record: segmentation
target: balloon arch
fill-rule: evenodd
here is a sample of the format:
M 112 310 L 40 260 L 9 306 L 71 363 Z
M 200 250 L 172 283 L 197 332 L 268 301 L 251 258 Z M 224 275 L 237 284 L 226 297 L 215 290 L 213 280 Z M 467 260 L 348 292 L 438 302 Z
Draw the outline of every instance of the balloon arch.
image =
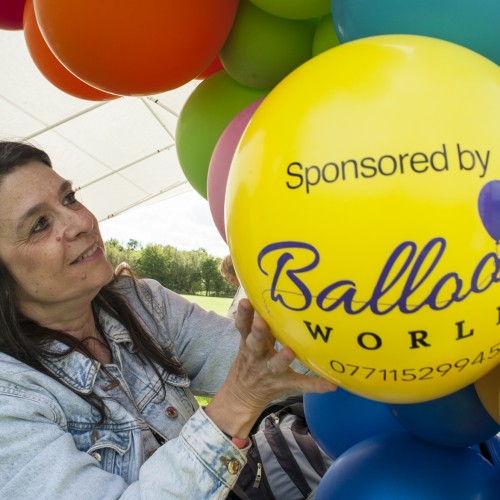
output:
M 315 498 L 426 498 L 436 494 L 444 498 L 499 498 L 500 477 L 498 458 L 500 347 L 494 336 L 500 322 L 498 302 L 500 219 L 499 157 L 500 105 L 500 3 L 487 0 L 377 0 L 230 0 L 196 1 L 4 0 L 0 6 L 0 30 L 22 30 L 32 59 L 45 78 L 69 95 L 88 100 L 102 101 L 167 92 L 195 79 L 200 82 L 186 101 L 177 122 L 176 153 L 187 180 L 207 200 L 218 231 L 229 246 L 239 276 L 252 302 L 274 329 L 279 340 L 290 345 L 305 364 L 341 387 L 333 394 L 305 396 L 306 418 L 318 442 L 336 459 L 321 483 Z M 489 445 L 493 464 L 479 455 Z

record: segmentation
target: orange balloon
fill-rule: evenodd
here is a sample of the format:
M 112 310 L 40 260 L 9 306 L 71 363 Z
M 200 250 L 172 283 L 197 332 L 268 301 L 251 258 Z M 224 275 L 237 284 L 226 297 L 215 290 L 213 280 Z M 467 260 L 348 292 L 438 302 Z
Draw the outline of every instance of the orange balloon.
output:
M 106 92 L 122 95 L 147 95 L 159 93 L 179 87 L 197 77 L 217 56 L 231 29 L 238 6 L 238 0 L 139 0 L 104 1 L 100 0 L 34 0 L 35 13 L 43 36 L 50 48 L 66 68 L 90 85 Z
M 24 34 L 28 50 L 35 64 L 48 81 L 61 90 L 72 96 L 83 99 L 94 101 L 104 101 L 118 98 L 119 96 L 107 93 L 93 87 L 84 82 L 75 76 L 70 72 L 60 63 L 47 45 L 41 34 L 35 15 L 32 0 L 26 0 L 23 17 Z

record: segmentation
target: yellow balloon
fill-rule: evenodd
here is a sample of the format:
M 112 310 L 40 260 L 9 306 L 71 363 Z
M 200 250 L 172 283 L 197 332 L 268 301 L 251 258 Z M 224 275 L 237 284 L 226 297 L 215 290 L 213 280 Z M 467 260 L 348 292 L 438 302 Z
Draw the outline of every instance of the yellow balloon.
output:
M 496 220 L 500 223 L 500 146 L 500 68 L 482 56 L 450 42 L 419 36 L 387 35 L 348 42 L 312 58 L 281 81 L 262 102 L 243 135 L 233 159 L 227 184 L 225 213 L 228 241 L 238 275 L 257 311 L 267 320 L 279 341 L 293 349 L 303 363 L 322 376 L 363 397 L 390 403 L 411 403 L 424 401 L 450 394 L 476 381 L 500 362 L 500 259 L 497 252 Z

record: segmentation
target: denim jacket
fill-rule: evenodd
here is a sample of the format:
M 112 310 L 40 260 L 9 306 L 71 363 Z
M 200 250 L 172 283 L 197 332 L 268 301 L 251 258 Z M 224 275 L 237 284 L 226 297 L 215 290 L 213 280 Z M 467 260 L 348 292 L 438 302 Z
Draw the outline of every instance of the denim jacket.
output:
M 89 499 L 186 499 L 225 498 L 246 461 L 245 450 L 239 450 L 212 422 L 198 405 L 192 394 L 212 396 L 222 383 L 237 352 L 240 338 L 232 320 L 205 311 L 152 280 L 140 280 L 141 294 L 137 294 L 129 279 L 123 278 L 122 290 L 147 330 L 180 360 L 187 376 L 166 375 L 166 391 L 161 391 L 161 385 L 152 367 L 142 362 L 135 352 L 128 332 L 120 323 L 101 311 L 100 321 L 113 354 L 113 361 L 106 369 L 77 352 L 51 359 L 45 366 L 63 380 L 64 384 L 4 354 L 0 354 L 0 499 L 68 500 Z M 93 392 L 103 397 L 110 416 L 104 424 L 99 425 L 99 414 L 80 396 Z

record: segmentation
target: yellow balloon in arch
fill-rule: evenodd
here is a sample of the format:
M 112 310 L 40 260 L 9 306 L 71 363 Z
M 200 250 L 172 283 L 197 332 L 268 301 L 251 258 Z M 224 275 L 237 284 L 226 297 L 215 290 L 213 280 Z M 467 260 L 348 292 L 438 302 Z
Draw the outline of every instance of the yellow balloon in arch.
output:
M 461 46 L 431 38 L 406 35 L 385 35 L 346 43 L 314 57 L 283 79 L 262 102 L 245 131 L 233 159 L 227 184 L 225 212 L 228 241 L 238 275 L 255 308 L 267 321 L 280 342 L 291 347 L 303 363 L 322 376 L 363 397 L 389 403 L 414 403 L 442 397 L 478 380 L 500 362 L 500 261 L 497 250 L 496 222 L 500 217 L 500 114 L 500 70 L 496 64 Z

